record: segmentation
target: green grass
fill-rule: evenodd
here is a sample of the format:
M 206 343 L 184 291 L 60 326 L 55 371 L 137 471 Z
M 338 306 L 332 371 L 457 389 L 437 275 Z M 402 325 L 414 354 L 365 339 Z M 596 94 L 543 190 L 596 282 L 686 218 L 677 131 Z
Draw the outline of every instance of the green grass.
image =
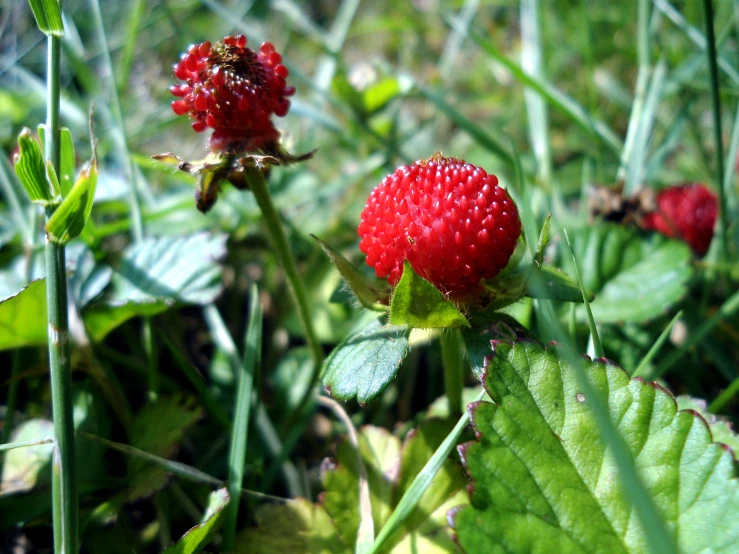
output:
M 363 2 L 306 3 L 292 0 L 240 2 L 222 0 L 67 2 L 59 72 L 61 125 L 71 128 L 79 161 L 91 158 L 87 114 L 93 105 L 100 174 L 91 220 L 81 238 L 67 245 L 70 314 L 72 404 L 77 438 L 90 453 L 76 457 L 81 510 L 80 539 L 90 553 L 104 552 L 113 541 L 123 551 L 156 552 L 197 524 L 212 490 L 226 482 L 236 503 L 225 508 L 223 527 L 210 536 L 212 551 L 239 545 L 242 531 L 256 526 L 265 500 L 242 489 L 281 499 L 301 496 L 315 502 L 324 489 L 320 469 L 348 429 L 374 426 L 403 438 L 453 382 L 446 410 L 452 433 L 408 489 L 393 514 L 362 511 L 364 533 L 359 550 L 378 551 L 411 519 L 429 483 L 455 446 L 468 437 L 463 405 L 477 381 L 464 360 L 461 392 L 456 334 L 439 341 L 419 333 L 411 335 L 412 350 L 383 394 L 366 406 L 343 403 L 348 419 L 320 410 L 318 381 L 324 356 L 369 319 L 366 310 L 350 296 L 313 234 L 342 254 L 372 286 L 372 274 L 358 248 L 357 223 L 370 190 L 398 166 L 439 152 L 475 163 L 496 175 L 517 201 L 527 242 L 519 246 L 524 264 L 535 259 L 536 240 L 545 218 L 551 213 L 551 243 L 543 262 L 562 268 L 595 295 L 591 310 L 539 298 L 507 306 L 506 312 L 526 323 L 532 336 L 566 342 L 574 353 L 584 352 L 592 335 L 595 352 L 675 391 L 702 399 L 736 425 L 739 421 L 739 330 L 737 323 L 739 267 L 739 193 L 735 163 L 739 146 L 739 74 L 736 69 L 738 13 L 731 2 L 673 3 L 663 0 L 622 3 L 513 1 Z M 269 39 L 282 55 L 297 93 L 290 113 L 275 122 L 290 153 L 317 151 L 313 159 L 287 167 L 275 167 L 249 191 L 225 185 L 213 210 L 205 216 L 194 209 L 195 178 L 150 158 L 168 151 L 191 161 L 205 158 L 207 134 L 197 134 L 171 110 L 172 66 L 189 44 L 244 32 L 253 48 Z M 597 320 L 599 294 L 656 247 L 657 237 L 643 232 L 577 246 L 588 227 L 597 227 L 588 206 L 592 185 L 623 186 L 623 198 L 646 189 L 701 180 L 718 196 L 721 216 L 711 251 L 703 260 L 685 259 L 691 275 L 673 302 L 649 319 L 610 323 Z M 44 276 L 42 215 L 30 204 L 9 162 L 22 127 L 34 129 L 46 118 L 46 47 L 29 7 L 18 3 L 4 24 L 0 47 L 0 301 L 11 297 L 32 280 Z M 2 463 L 27 442 L 32 450 L 51 435 L 25 436 L 23 432 L 52 419 L 46 347 L 11 326 L 6 332 L 17 348 L 0 351 L 0 416 L 4 422 Z M 22 536 L 39 550 L 53 546 L 50 475 L 44 459 L 19 481 L 25 495 L 0 497 L 1 552 Z M 226 245 L 214 260 L 215 249 L 195 247 L 169 260 L 163 251 L 146 266 L 129 267 L 148 239 L 202 236 Z M 631 498 L 644 500 L 645 490 L 627 455 L 619 457 Z M 136 457 L 147 460 L 149 491 L 134 502 Z M 45 318 L 7 316 L 0 302 L 0 319 L 46 332 Z M 263 337 L 255 335 L 246 306 L 263 306 Z M 619 452 L 620 436 L 606 421 L 600 409 L 601 436 Z M 649 539 L 654 546 L 669 543 L 657 522 Z M 641 521 L 660 522 L 648 502 Z M 181 274 L 190 267 L 201 268 L 182 285 Z M 370 496 L 375 494 L 372 469 L 366 468 Z M 145 418 L 158 408 L 166 412 L 154 423 Z M 175 484 L 158 476 L 159 467 L 174 475 Z M 245 352 L 232 338 L 248 336 Z M 572 257 L 565 243 L 564 228 L 572 239 Z

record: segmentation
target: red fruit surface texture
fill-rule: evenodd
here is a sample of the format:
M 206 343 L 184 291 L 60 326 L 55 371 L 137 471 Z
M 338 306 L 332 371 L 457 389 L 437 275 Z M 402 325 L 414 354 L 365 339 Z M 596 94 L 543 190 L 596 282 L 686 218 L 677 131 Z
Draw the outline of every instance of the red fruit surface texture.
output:
M 521 232 L 521 225 L 516 206 L 506 191 L 498 185 L 498 179 L 481 168 L 458 159 L 436 155 L 430 159 L 403 166 L 387 177 L 373 190 L 362 213 L 358 232 L 361 238 L 360 249 L 366 256 L 366 263 L 374 268 L 378 277 L 385 278 L 394 286 L 401 278 L 404 260 L 408 260 L 415 272 L 432 283 L 443 292 L 456 297 L 478 289 L 481 279 L 492 279 L 507 265 Z
M 180 98 L 172 103 L 172 109 L 178 115 L 188 115 L 193 121 L 192 126 L 198 133 L 210 128 L 214 129 L 210 144 L 212 151 L 236 150 L 241 151 L 255 151 L 277 140 L 279 135 L 271 120 L 272 114 L 281 117 L 287 114 L 291 103 L 288 99 L 296 90 L 292 87 L 287 87 L 286 82 L 289 72 L 282 63 L 282 58 L 271 43 L 263 43 L 257 53 L 246 47 L 248 41 L 244 35 L 226 37 L 214 45 L 209 42 L 192 45 L 181 57 L 180 62 L 174 66 L 174 73 L 183 83 L 171 87 L 172 94 Z
M 657 197 L 657 210 L 645 216 L 643 224 L 644 228 L 657 231 L 669 237 L 682 239 L 699 255 L 703 255 L 708 251 L 713 234 L 718 209 L 716 196 L 704 184 L 691 184 L 687 185 L 672 186 L 660 191 Z

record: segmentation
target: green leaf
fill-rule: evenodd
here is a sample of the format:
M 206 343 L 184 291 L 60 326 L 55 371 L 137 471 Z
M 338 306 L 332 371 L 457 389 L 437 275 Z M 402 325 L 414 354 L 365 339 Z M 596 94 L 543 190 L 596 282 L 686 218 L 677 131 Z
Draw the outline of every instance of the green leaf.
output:
M 227 235 L 201 233 L 189 236 L 148 237 L 141 241 L 130 246 L 124 253 L 119 265 L 112 278 L 112 295 L 107 300 L 107 304 L 115 306 L 131 303 L 148 303 L 160 301 L 170 304 L 177 302 L 202 305 L 212 302 L 222 290 L 222 269 L 219 261 L 225 257 Z
M 47 344 L 46 297 L 46 287 L 45 280 L 41 279 L 33 282 L 15 295 L 0 302 L 0 350 L 12 349 L 27 346 L 38 346 Z
M 48 483 L 50 476 L 50 470 L 52 450 L 52 443 L 14 449 L 3 453 L 2 478 L 0 482 L 0 490 L 3 494 L 16 493 L 32 490 L 38 483 Z M 43 419 L 30 419 L 19 424 L 13 431 L 10 442 L 18 442 L 36 440 L 54 436 L 54 429 L 53 422 Z
M 379 302 L 388 298 L 390 292 L 388 287 L 383 290 L 369 284 L 365 278 L 354 265 L 341 255 L 338 251 L 314 235 L 311 235 L 319 244 L 331 260 L 356 296 L 362 305 L 369 309 L 377 311 L 388 311 L 388 306 Z
M 177 541 L 165 549 L 161 554 L 194 554 L 200 552 L 208 543 L 211 536 L 220 522 L 224 508 L 229 504 L 229 495 L 225 488 L 221 488 L 211 493 L 206 511 L 200 524 L 193 527 L 188 531 Z
M 152 301 L 148 302 L 130 302 L 114 305 L 103 303 L 94 303 L 83 311 L 83 318 L 90 340 L 94 343 L 102 342 L 108 334 L 127 321 L 135 317 L 153 316 L 163 312 L 170 308 L 169 304 L 163 301 Z
M 360 518 L 358 463 L 356 452 L 347 438 L 337 445 L 335 460 L 325 460 L 323 464 L 323 482 L 326 490 L 319 504 L 313 505 L 304 500 L 293 500 L 284 505 L 268 505 L 260 507 L 255 515 L 259 528 L 248 530 L 241 535 L 239 553 L 281 554 L 285 552 L 311 554 L 321 552 L 337 554 L 354 552 Z M 431 419 L 426 421 L 408 434 L 404 442 L 383 428 L 364 426 L 358 434 L 360 454 L 367 471 L 374 525 L 380 531 L 414 479 L 454 426 L 452 422 Z M 447 510 L 467 503 L 466 480 L 456 461 L 448 457 L 429 485 L 417 506 L 401 526 L 385 542 L 380 552 L 398 554 L 438 554 L 452 552 L 456 550 L 446 519 Z
M 29 0 L 29 4 L 32 10 L 38 26 L 41 31 L 45 34 L 59 37 L 63 36 L 64 32 L 63 24 L 61 14 L 61 9 L 57 0 Z
M 570 234 L 574 251 L 581 268 L 581 275 L 585 288 L 596 293 L 595 300 L 591 302 L 591 308 L 596 322 L 603 323 L 627 321 L 640 322 L 662 315 L 685 294 L 688 280 L 692 273 L 690 262 L 692 256 L 689 248 L 681 242 L 670 240 L 656 234 L 649 236 L 625 226 L 607 223 L 599 223 L 588 227 L 573 230 Z M 574 273 L 572 258 L 567 252 L 562 258 L 562 264 L 570 274 Z M 578 318 L 585 320 L 584 307 L 578 307 Z
M 361 100 L 364 111 L 370 115 L 382 109 L 392 100 L 400 94 L 401 90 L 401 85 L 396 77 L 385 77 L 371 85 L 361 92 Z
M 526 552 L 555 550 L 559 553 L 581 552 L 646 552 L 647 544 L 644 530 L 627 496 L 611 452 L 607 451 L 588 400 L 579 390 L 576 372 L 556 345 L 547 347 L 528 338 L 512 342 L 496 340 L 483 383 L 494 403 L 481 402 L 470 406 L 478 440 L 458 448 L 474 485 L 471 494 L 471 507 L 461 509 L 452 517 L 459 543 L 466 552 Z M 719 445 L 713 444 L 706 422 L 691 412 L 678 411 L 674 398 L 662 387 L 639 379 L 629 380 L 627 372 L 610 362 L 597 361 L 584 364 L 587 378 L 607 402 L 611 417 L 631 453 L 640 476 L 666 523 L 681 552 L 733 552 L 739 538 L 739 488 L 732 455 Z
M 446 298 L 434 285 L 416 274 L 407 259 L 404 263 L 403 274 L 393 293 L 390 309 L 389 322 L 394 325 L 406 325 L 411 328 L 444 328 L 470 326 L 466 319 L 453 303 Z
M 490 302 L 485 308 L 487 312 L 500 309 L 518 301 L 523 297 L 540 298 L 568 302 L 583 303 L 583 297 L 580 288 L 562 271 L 554 267 L 545 265 L 540 267 L 533 264 L 519 268 L 513 272 L 504 274 L 491 281 L 486 282 L 486 289 Z
M 83 168 L 75 184 L 47 222 L 46 227 L 47 236 L 50 241 L 60 244 L 66 244 L 81 234 L 90 216 L 93 204 L 98 175 L 96 159 L 93 155 L 91 162 Z
M 725 444 L 732 449 L 735 459 L 739 462 L 739 436 L 733 430 L 731 420 L 723 416 L 719 416 L 709 412 L 706 401 L 701 399 L 695 398 L 685 395 L 675 397 L 679 410 L 692 410 L 705 420 L 709 427 L 714 442 Z
M 267 504 L 258 508 L 255 515 L 257 528 L 245 530 L 237 536 L 235 554 L 337 554 L 350 553 L 351 551 L 339 538 L 333 522 L 323 506 L 314 504 L 303 498 L 290 499 L 283 504 Z
M 481 379 L 485 369 L 488 365 L 491 354 L 491 340 L 501 336 L 513 339 L 526 336 L 527 330 L 512 317 L 502 312 L 496 312 L 485 318 L 476 318 L 470 328 L 462 330 L 462 336 L 466 351 L 471 367 L 477 378 Z
M 135 417 L 129 431 L 129 440 L 130 446 L 159 457 L 170 458 L 175 454 L 188 429 L 202 417 L 202 410 L 196 403 L 195 398 L 177 395 L 166 397 L 159 397 L 156 401 L 146 404 Z M 168 474 L 162 467 L 150 464 L 147 460 L 131 456 L 128 467 L 129 500 L 136 500 L 148 496 L 165 485 L 168 479 Z
M 32 136 L 30 129 L 24 128 L 18 138 L 19 153 L 14 156 L 15 171 L 31 201 L 45 207 L 53 205 L 59 202 L 58 190 L 52 190 L 48 181 L 43 155 L 40 145 Z
M 583 293 L 579 286 L 567 275 L 562 271 L 552 266 L 543 266 L 540 268 L 533 267 L 532 274 L 527 281 L 526 286 L 525 295 L 534 298 L 544 298 L 559 301 L 579 303 L 583 303 Z M 540 279 L 541 287 L 535 286 L 534 279 Z M 589 292 L 589 298 L 594 298 L 593 294 Z
M 351 334 L 333 350 L 325 362 L 322 373 L 323 386 L 332 397 L 342 400 L 349 400 L 356 397 L 359 403 L 363 405 L 371 401 L 384 391 L 396 374 L 408 348 L 409 329 L 405 326 L 383 325 L 380 320 L 376 319 L 358 331 Z

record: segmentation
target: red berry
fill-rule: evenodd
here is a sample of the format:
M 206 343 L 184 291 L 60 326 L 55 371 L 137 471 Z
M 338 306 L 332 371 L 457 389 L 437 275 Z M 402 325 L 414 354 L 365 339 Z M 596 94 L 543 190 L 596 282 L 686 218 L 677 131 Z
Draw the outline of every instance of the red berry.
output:
M 458 297 L 478 289 L 481 279 L 492 279 L 507 265 L 522 230 L 516 206 L 506 191 L 498 185 L 498 179 L 478 167 L 455 158 L 445 158 L 438 154 L 427 160 L 401 167 L 382 181 L 372 192 L 362 213 L 358 232 L 361 238 L 360 248 L 366 255 L 367 264 L 374 267 L 377 275 L 395 285 L 401 278 L 404 260 L 408 260 L 415 271 L 445 293 Z
M 258 53 L 248 49 L 246 36 L 240 35 L 235 37 L 229 36 L 214 45 L 207 41 L 190 47 L 174 68 L 175 75 L 185 82 L 171 87 L 171 93 L 181 99 L 172 103 L 173 111 L 178 115 L 189 115 L 193 120 L 193 128 L 199 132 L 209 127 L 214 129 L 210 144 L 212 150 L 257 151 L 277 140 L 279 134 L 271 120 L 272 115 L 285 116 L 291 103 L 286 99 L 294 93 L 294 88 L 286 86 L 285 80 L 290 72 L 281 64 L 282 58 L 271 43 L 263 43 Z
M 657 210 L 646 215 L 643 222 L 644 228 L 657 231 L 669 237 L 682 239 L 699 255 L 704 255 L 708 250 L 714 231 L 714 226 L 717 216 L 717 198 L 705 185 L 696 183 L 687 185 L 672 186 L 660 191 L 657 197 Z

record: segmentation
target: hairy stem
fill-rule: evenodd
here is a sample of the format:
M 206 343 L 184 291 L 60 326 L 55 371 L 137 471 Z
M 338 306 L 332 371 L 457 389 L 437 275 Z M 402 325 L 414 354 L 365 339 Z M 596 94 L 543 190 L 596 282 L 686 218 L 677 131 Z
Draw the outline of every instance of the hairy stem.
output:
M 463 407 L 462 396 L 464 380 L 464 358 L 461 337 L 458 329 L 447 329 L 442 332 L 440 342 L 441 342 L 442 362 L 443 366 L 445 391 L 448 401 L 450 417 L 457 417 L 461 416 Z
M 305 288 L 302 280 L 298 273 L 282 224 L 267 187 L 267 182 L 262 172 L 257 169 L 247 169 L 245 176 L 251 190 L 255 197 L 261 211 L 276 253 L 286 275 L 290 290 L 297 307 L 299 316 L 304 328 L 308 344 L 311 350 L 314 364 L 309 386 L 292 414 L 300 414 L 313 393 L 313 389 L 319 378 L 321 368 L 324 358 L 324 354 L 313 325 L 310 308 Z M 294 417 L 288 417 L 287 422 L 291 422 Z

